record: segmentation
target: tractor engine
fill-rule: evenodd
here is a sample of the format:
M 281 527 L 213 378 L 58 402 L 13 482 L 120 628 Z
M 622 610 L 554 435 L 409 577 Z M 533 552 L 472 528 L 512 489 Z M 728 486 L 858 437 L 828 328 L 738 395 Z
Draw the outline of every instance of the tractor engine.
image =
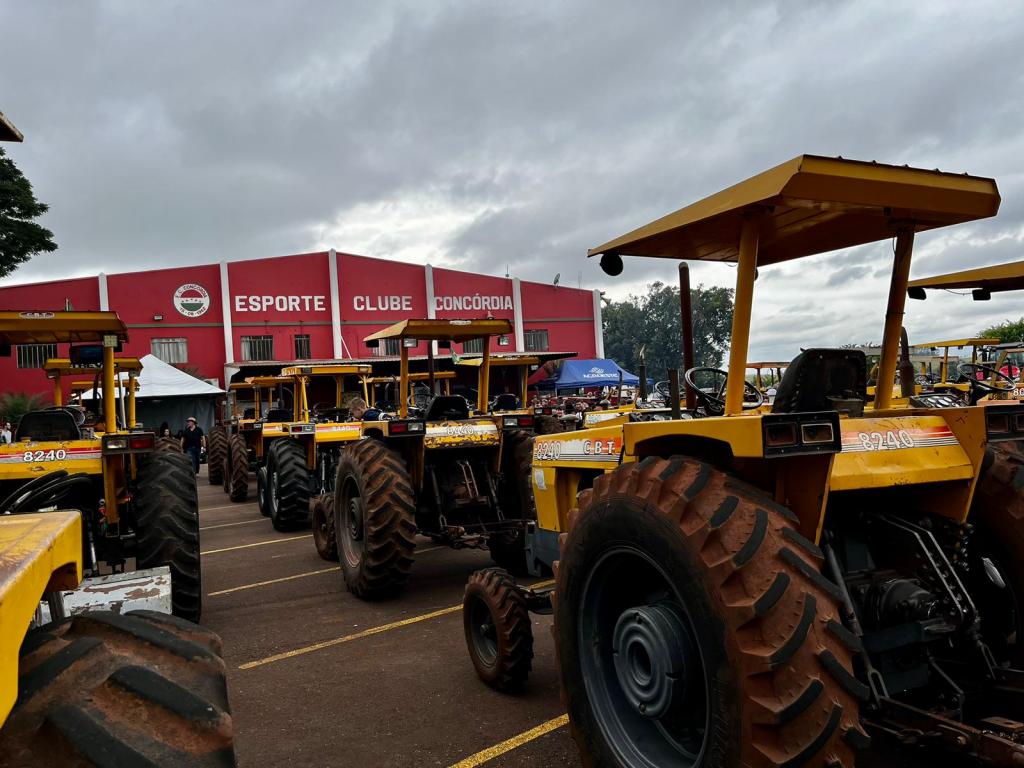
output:
M 425 486 L 417 516 L 417 523 L 422 532 L 454 546 L 480 547 L 486 545 L 486 532 L 502 519 L 498 498 L 497 482 L 492 467 L 494 457 L 491 452 L 478 450 L 471 451 L 447 451 L 437 456 L 444 461 L 429 461 L 426 466 Z

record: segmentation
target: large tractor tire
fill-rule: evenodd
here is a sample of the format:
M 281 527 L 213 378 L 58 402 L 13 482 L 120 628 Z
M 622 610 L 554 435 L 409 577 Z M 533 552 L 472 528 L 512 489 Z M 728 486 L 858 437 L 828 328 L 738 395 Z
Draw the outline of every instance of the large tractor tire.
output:
M 182 453 L 155 454 L 139 472 L 132 509 L 134 514 L 137 537 L 137 567 L 141 569 L 165 565 L 170 566 L 173 614 L 192 621 L 199 621 L 201 613 L 201 577 L 198 491 L 190 459 Z
M 517 691 L 523 687 L 532 668 L 533 650 L 532 621 L 524 598 L 510 575 L 500 568 L 489 568 L 474 572 L 469 578 L 465 592 L 462 611 L 465 637 L 470 657 L 480 679 L 491 687 L 503 692 Z
M 249 465 L 248 448 L 242 435 L 236 434 L 229 439 L 227 445 L 227 464 L 232 472 L 229 481 L 229 496 L 231 501 L 240 503 L 246 501 L 248 497 L 249 475 Z
M 408 471 L 400 458 L 379 441 L 368 439 L 354 443 L 340 452 L 334 500 L 335 532 L 341 568 L 346 586 L 351 593 L 364 600 L 374 600 L 396 595 L 404 586 L 412 568 L 416 533 L 414 496 Z
M 257 504 L 259 512 L 265 517 L 270 517 L 270 509 L 267 490 L 268 480 L 268 470 L 266 466 L 259 466 L 256 472 Z
M 976 489 L 969 520 L 975 527 L 974 539 L 968 549 L 974 560 L 971 565 L 970 591 L 982 618 L 982 634 L 997 661 L 1019 668 L 1024 662 L 1024 453 L 1016 443 L 992 444 L 988 449 Z
M 315 547 L 320 557 L 325 560 L 335 562 L 339 559 L 334 527 L 334 498 L 331 494 L 318 497 L 311 502 L 310 509 L 310 519 Z
M 154 453 L 173 453 L 184 454 L 180 441 L 176 438 L 167 436 L 163 436 L 157 438 L 154 444 Z
M 272 524 L 276 531 L 285 532 L 295 530 L 309 523 L 310 491 L 310 474 L 307 468 L 306 450 L 298 441 L 290 439 L 280 439 L 274 442 L 268 458 L 267 477 L 267 498 Z
M 209 768 L 234 767 L 233 731 L 219 637 L 197 626 L 160 613 L 141 611 L 122 615 L 110 612 L 90 612 L 28 632 L 21 647 L 17 703 L 0 731 L 0 766 L 99 767 L 188 765 Z
M 549 415 L 541 415 L 535 419 L 535 432 L 539 435 L 559 433 L 565 430 L 562 422 L 557 417 Z
M 685 766 L 689 768 L 853 768 L 855 750 L 869 743 L 858 717 L 859 703 L 869 691 L 852 673 L 857 640 L 839 621 L 840 590 L 822 572 L 822 552 L 795 530 L 796 517 L 761 491 L 699 461 L 683 457 L 649 458 L 596 478 L 593 489 L 584 493 L 562 544 L 555 598 L 555 639 L 571 729 L 585 766 Z
M 502 450 L 502 479 L 500 489 L 501 510 L 506 517 L 527 520 L 537 520 L 533 493 L 532 476 L 533 435 L 521 430 L 505 432 Z M 500 567 L 517 576 L 523 576 L 529 573 L 526 548 L 526 531 L 525 523 L 516 529 L 497 532 L 488 537 L 488 546 L 493 560 Z
M 228 451 L 228 436 L 223 426 L 213 426 L 207 437 L 207 454 L 208 480 L 211 485 L 221 485 L 224 479 L 223 474 L 225 457 Z
M 232 472 L 233 468 L 231 463 L 232 459 L 230 450 L 226 450 L 223 456 L 221 474 L 221 485 L 225 494 L 230 496 L 231 490 Z

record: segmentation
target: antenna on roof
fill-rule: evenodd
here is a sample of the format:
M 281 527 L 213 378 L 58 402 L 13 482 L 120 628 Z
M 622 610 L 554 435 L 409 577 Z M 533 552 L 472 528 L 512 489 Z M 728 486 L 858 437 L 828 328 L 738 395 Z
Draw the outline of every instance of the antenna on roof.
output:
M 553 285 L 556 286 L 559 284 L 560 278 L 560 273 L 557 273 L 554 278 L 553 281 Z

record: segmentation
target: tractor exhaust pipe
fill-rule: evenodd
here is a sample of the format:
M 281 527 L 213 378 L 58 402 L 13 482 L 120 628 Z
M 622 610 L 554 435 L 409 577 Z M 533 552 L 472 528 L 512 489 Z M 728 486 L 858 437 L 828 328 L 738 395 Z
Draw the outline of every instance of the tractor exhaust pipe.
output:
M 902 398 L 909 398 L 915 394 L 915 373 L 913 364 L 910 358 L 908 336 L 906 329 L 901 327 L 900 352 L 899 371 L 901 391 Z
M 682 355 L 683 371 L 695 367 L 694 356 L 693 317 L 689 270 L 687 263 L 681 261 L 678 267 L 680 286 L 680 313 L 682 336 Z M 686 409 L 691 412 L 696 409 L 696 397 L 689 385 L 685 385 L 685 392 Z M 676 384 L 677 388 L 672 398 L 674 409 L 678 409 L 679 396 L 678 385 L 678 371 L 676 371 Z M 673 418 L 678 418 L 678 414 L 674 412 Z

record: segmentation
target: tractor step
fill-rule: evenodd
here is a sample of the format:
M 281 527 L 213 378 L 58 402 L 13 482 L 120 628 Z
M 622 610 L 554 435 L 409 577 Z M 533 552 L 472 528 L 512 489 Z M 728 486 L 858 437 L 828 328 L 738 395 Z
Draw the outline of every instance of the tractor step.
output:
M 92 610 L 106 610 L 122 613 L 138 610 L 147 610 L 170 614 L 172 610 L 171 595 L 171 575 L 168 565 L 148 569 L 112 574 L 84 579 L 77 589 L 61 592 L 65 615 L 69 616 Z M 41 623 L 48 623 L 51 619 L 49 606 L 45 602 L 40 605 Z

